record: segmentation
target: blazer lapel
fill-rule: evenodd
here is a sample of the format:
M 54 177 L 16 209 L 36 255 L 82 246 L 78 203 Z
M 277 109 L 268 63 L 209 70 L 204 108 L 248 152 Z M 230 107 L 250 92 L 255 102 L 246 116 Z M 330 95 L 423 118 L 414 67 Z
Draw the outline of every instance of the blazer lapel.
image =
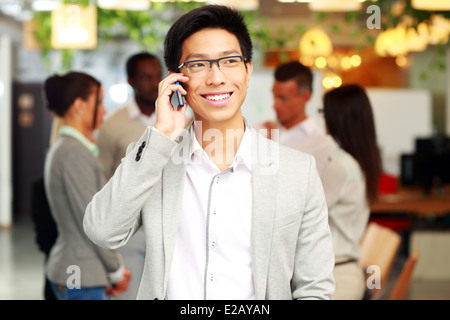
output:
M 190 149 L 190 137 L 189 130 L 184 130 L 182 134 L 177 138 L 178 146 L 174 151 L 169 162 L 163 171 L 162 178 L 162 212 L 164 257 L 165 263 L 164 288 L 166 288 L 173 255 L 182 203 L 186 170 Z
M 252 130 L 252 208 L 252 233 L 251 237 L 252 253 L 252 262 L 256 299 L 265 299 L 271 245 L 272 237 L 273 223 L 275 212 L 276 196 L 276 169 L 278 153 L 278 145 L 263 138 L 256 131 Z

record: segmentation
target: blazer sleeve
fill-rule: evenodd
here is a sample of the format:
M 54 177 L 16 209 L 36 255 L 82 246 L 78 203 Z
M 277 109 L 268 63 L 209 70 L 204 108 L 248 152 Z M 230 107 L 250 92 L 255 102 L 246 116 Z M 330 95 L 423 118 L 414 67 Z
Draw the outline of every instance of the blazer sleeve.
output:
M 84 229 L 89 238 L 98 245 L 105 248 L 114 249 L 125 245 L 130 238 L 141 226 L 140 212 L 149 196 L 160 181 L 163 170 L 178 143 L 159 133 L 151 127 L 148 127 L 137 142 L 129 147 L 126 155 L 112 177 L 107 183 L 93 198 L 87 206 L 84 218 Z
M 328 222 L 328 211 L 322 184 L 317 171 L 314 158 L 311 155 L 311 159 L 304 212 L 296 246 L 294 274 L 292 280 L 292 294 L 294 299 L 332 299 L 335 291 L 334 272 L 334 253 L 331 234 Z

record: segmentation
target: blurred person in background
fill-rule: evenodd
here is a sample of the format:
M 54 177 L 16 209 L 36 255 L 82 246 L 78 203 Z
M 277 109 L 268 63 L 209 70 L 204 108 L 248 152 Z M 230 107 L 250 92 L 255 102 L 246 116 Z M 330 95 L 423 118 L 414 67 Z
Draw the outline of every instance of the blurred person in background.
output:
M 306 104 L 310 100 L 312 93 L 312 89 L 313 75 L 311 69 L 297 61 L 291 61 L 281 64 L 274 70 L 274 82 L 272 88 L 274 103 L 273 107 L 277 117 L 276 121 L 267 121 L 254 126 L 264 134 L 264 130 L 260 129 L 267 129 L 267 136 L 273 139 L 277 139 L 282 145 L 311 154 L 315 157 L 317 167 L 319 175 L 325 164 L 327 158 L 323 153 L 327 148 L 331 139 L 325 135 L 314 118 L 307 115 L 306 110 Z M 271 137 L 271 131 L 275 129 L 278 133 L 278 137 Z
M 382 172 L 382 163 L 377 141 L 372 107 L 364 88 L 356 84 L 348 84 L 332 90 L 325 93 L 323 100 L 323 110 L 327 132 L 333 139 L 333 144 L 329 146 L 327 153 L 327 162 L 320 176 L 324 189 L 328 208 L 329 224 L 331 229 L 336 262 L 334 272 L 336 284 L 335 300 L 358 300 L 363 298 L 366 286 L 366 276 L 365 272 L 358 262 L 361 254 L 360 247 L 360 241 L 367 227 L 370 214 L 370 205 L 378 198 L 378 191 L 379 179 Z
M 128 84 L 133 88 L 133 95 L 129 102 L 124 106 L 119 108 L 106 116 L 105 121 L 98 131 L 97 144 L 99 148 L 99 159 L 103 166 L 105 178 L 109 180 L 125 155 L 126 149 L 130 142 L 137 141 L 148 126 L 154 126 L 156 122 L 155 107 L 155 102 L 158 96 L 158 85 L 162 78 L 162 66 L 157 56 L 146 52 L 140 52 L 128 57 L 126 64 L 126 71 Z
M 99 149 L 99 159 L 103 167 L 105 178 L 109 180 L 125 155 L 129 144 L 138 140 L 147 127 L 154 126 L 156 122 L 155 103 L 158 96 L 158 85 L 162 78 L 162 66 L 157 56 L 147 52 L 140 52 L 130 56 L 126 63 L 126 71 L 128 83 L 133 88 L 133 96 L 128 104 L 107 115 L 105 121 L 99 130 L 97 141 Z M 133 276 L 127 291 L 112 298 L 120 300 L 132 300 L 136 299 L 138 289 L 145 259 L 145 240 L 143 231 L 139 230 L 127 244 L 119 250 L 127 266 Z
M 52 247 L 45 266 L 46 275 L 57 298 L 61 300 L 106 300 L 109 294 L 116 294 L 127 290 L 130 274 L 118 252 L 96 246 L 85 234 L 82 223 L 86 207 L 95 193 L 103 187 L 105 181 L 101 167 L 97 159 L 98 150 L 96 145 L 94 132 L 102 124 L 105 111 L 103 104 L 103 90 L 100 82 L 90 75 L 80 72 L 70 72 L 63 75 L 52 75 L 45 80 L 44 89 L 47 108 L 62 120 L 57 139 L 48 151 L 45 161 L 44 174 L 45 190 L 53 217 L 57 226 L 58 235 L 55 243 Z
M 376 199 L 378 188 L 378 180 L 381 173 L 381 156 L 378 149 L 374 120 L 370 103 L 364 89 L 357 85 L 346 85 L 326 93 L 323 100 L 326 128 L 324 133 L 313 118 L 306 115 L 305 106 L 311 95 L 312 77 L 311 70 L 298 61 L 283 63 L 275 69 L 275 80 L 273 86 L 274 106 L 277 116 L 277 122 L 266 122 L 258 127 L 268 129 L 279 129 L 279 142 L 287 146 L 314 155 L 326 197 L 336 262 L 335 270 L 336 290 L 334 299 L 362 299 L 365 287 L 365 273 L 357 262 L 360 256 L 359 242 L 366 228 L 370 212 L 370 204 Z
M 58 234 L 56 224 L 52 216 L 45 191 L 43 175 L 33 182 L 31 196 L 31 214 L 35 235 L 35 241 L 39 249 L 44 255 L 44 263 L 46 263 L 52 247 L 56 240 Z M 54 116 L 50 135 L 49 146 L 52 147 L 57 138 L 59 133 L 59 129 L 63 121 L 58 117 Z M 54 294 L 47 276 L 44 276 L 44 300 L 56 300 L 56 296 Z

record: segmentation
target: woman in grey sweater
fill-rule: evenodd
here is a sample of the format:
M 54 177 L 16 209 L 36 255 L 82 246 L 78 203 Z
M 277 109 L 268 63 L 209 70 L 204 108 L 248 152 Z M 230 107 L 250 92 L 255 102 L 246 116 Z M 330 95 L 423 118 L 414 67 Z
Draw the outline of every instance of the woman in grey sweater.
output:
M 101 189 L 105 182 L 97 157 L 98 151 L 95 141 L 94 131 L 101 125 L 106 112 L 102 103 L 103 91 L 100 82 L 88 74 L 79 72 L 70 72 L 62 76 L 54 75 L 47 78 L 44 84 L 44 92 L 48 109 L 63 120 L 58 139 L 50 149 L 46 157 L 44 173 L 45 188 L 52 214 L 57 224 L 58 237 L 50 253 L 46 266 L 46 273 L 57 299 L 72 300 L 106 300 L 108 295 L 126 291 L 130 278 L 130 274 L 123 264 L 120 254 L 114 250 L 108 250 L 97 246 L 91 242 L 84 232 L 82 223 L 86 207 L 96 192 Z

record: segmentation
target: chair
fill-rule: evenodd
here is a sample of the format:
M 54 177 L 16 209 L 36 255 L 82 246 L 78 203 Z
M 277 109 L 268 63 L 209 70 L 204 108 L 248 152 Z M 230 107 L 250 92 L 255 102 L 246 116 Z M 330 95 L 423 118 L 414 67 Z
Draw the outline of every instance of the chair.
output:
M 366 270 L 367 274 L 372 277 L 370 274 L 373 270 L 368 268 L 372 266 L 378 267 L 379 273 L 374 273 L 373 275 L 376 279 L 379 285 L 375 288 L 369 288 L 366 282 L 364 299 L 369 300 L 378 299 L 381 295 L 383 288 L 384 288 L 397 255 L 401 241 L 400 235 L 394 231 L 377 223 L 370 222 L 361 241 L 361 256 L 358 263 Z
M 389 297 L 389 300 L 404 300 L 409 287 L 414 269 L 417 261 L 419 257 L 419 252 L 415 249 L 409 256 L 403 267 L 398 279 L 397 279 Z

